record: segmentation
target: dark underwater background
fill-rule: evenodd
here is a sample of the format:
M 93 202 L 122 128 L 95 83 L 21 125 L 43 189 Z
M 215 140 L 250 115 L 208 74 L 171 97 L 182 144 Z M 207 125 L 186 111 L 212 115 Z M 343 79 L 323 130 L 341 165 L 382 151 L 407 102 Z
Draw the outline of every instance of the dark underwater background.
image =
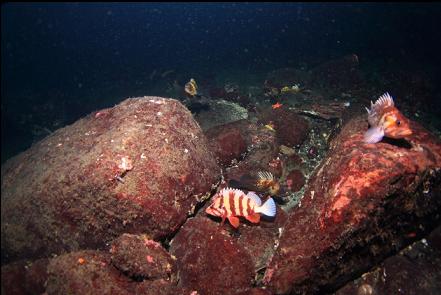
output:
M 324 62 L 350 54 L 358 55 L 361 70 L 371 79 L 381 79 L 382 72 L 416 74 L 426 87 L 429 101 L 425 100 L 421 107 L 435 118 L 429 120 L 437 130 L 441 126 L 436 120 L 440 113 L 440 41 L 441 5 L 437 3 L 192 3 L 102 3 L 16 4 L 8 3 L 1 6 L 1 163 L 24 150 L 56 129 L 68 125 L 95 110 L 113 106 L 128 97 L 148 95 L 171 96 L 167 91 L 174 80 L 183 85 L 192 77 L 198 82 L 204 79 L 216 79 L 221 82 L 230 81 L 240 84 L 262 84 L 267 72 L 286 67 L 309 69 Z

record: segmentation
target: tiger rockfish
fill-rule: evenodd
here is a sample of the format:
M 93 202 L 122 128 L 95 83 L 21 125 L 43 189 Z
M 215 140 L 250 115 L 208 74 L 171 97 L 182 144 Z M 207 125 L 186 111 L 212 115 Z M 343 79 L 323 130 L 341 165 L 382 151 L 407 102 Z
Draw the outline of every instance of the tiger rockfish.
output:
M 239 225 L 239 217 L 241 216 L 253 223 L 258 223 L 260 220 L 260 213 L 270 217 L 274 217 L 276 213 L 276 207 L 273 199 L 269 198 L 262 206 L 260 197 L 253 192 L 249 192 L 246 194 L 242 191 L 238 189 L 224 188 L 216 195 L 212 203 L 205 211 L 208 214 L 222 218 L 222 225 L 227 218 L 231 225 L 236 229 Z

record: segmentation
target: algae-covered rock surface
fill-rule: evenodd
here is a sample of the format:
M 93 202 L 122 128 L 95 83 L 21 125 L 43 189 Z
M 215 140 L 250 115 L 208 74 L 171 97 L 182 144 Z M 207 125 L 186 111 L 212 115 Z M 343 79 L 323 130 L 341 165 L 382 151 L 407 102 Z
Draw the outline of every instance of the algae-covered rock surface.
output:
M 26 151 L 9 160 L 1 168 L 1 236 L 2 262 L 23 258 L 33 258 L 86 248 L 101 247 L 121 233 L 147 233 L 151 239 L 161 239 L 175 232 L 193 212 L 196 205 L 209 196 L 212 186 L 218 182 L 220 170 L 207 144 L 204 134 L 190 112 L 177 100 L 158 97 L 141 97 L 127 99 L 114 107 L 97 111 L 67 127 L 58 130 Z
M 48 266 L 48 275 L 46 291 L 47 294 L 133 294 L 133 290 L 135 286 L 134 282 L 124 276 L 115 268 L 110 263 L 110 254 L 103 252 L 90 250 L 86 250 L 62 255 L 56 258 L 52 259 Z
M 229 235 L 227 231 L 221 229 L 218 225 L 205 216 L 202 216 L 191 219 L 189 219 L 172 241 L 170 251 L 177 259 L 177 268 L 179 280 L 179 286 L 190 288 L 206 294 L 223 294 L 227 292 L 234 294 L 240 291 L 245 291 L 251 288 L 254 275 L 252 259 L 242 246 L 241 246 Z
M 32 261 L 24 260 L 19 260 L 1 267 L 1 294 L 40 294 L 44 293 L 46 289 L 47 271 L 47 266 L 50 259 L 44 258 Z
M 162 246 L 161 244 L 150 239 L 144 235 L 136 235 L 124 234 L 112 242 L 110 251 L 112 264 L 122 272 L 131 277 L 138 280 L 154 280 L 156 279 L 173 280 L 174 260 Z

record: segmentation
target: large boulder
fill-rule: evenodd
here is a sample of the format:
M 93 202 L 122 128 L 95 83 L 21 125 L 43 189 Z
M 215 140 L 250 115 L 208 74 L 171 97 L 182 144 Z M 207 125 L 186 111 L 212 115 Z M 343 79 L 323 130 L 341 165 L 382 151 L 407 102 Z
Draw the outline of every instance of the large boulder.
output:
M 189 219 L 171 242 L 170 252 L 177 258 L 177 265 L 179 281 L 178 286 L 194 290 L 203 294 L 234 294 L 251 289 L 254 276 L 254 265 L 252 259 L 242 246 L 224 230 L 217 224 L 205 216 Z
M 222 167 L 226 167 L 230 166 L 233 160 L 240 159 L 241 155 L 247 151 L 246 134 L 243 126 L 247 124 L 247 120 L 240 120 L 218 126 L 213 127 L 207 130 L 205 134 L 209 142 L 210 148 L 214 153 L 218 162 Z
M 441 206 L 441 142 L 415 122 L 410 122 L 414 133 L 408 140 L 385 140 L 376 144 L 364 144 L 362 135 L 368 128 L 366 115 L 353 117 L 344 126 L 339 134 L 332 140 L 328 156 L 310 179 L 306 193 L 299 206 L 291 212 L 282 234 L 279 246 L 265 274 L 264 282 L 275 294 L 327 292 L 333 291 L 350 279 L 367 270 L 392 253 L 400 249 L 410 242 L 406 235 L 410 232 L 425 233 L 439 223 Z
M 157 97 L 130 98 L 114 107 L 95 112 L 69 126 L 58 130 L 26 151 L 6 162 L 1 170 L 1 247 L 3 263 L 20 258 L 35 258 L 55 253 L 102 246 L 122 233 L 143 233 L 155 240 L 164 238 L 176 231 L 194 211 L 195 206 L 209 195 L 212 185 L 217 183 L 220 173 L 220 169 L 208 148 L 205 136 L 189 111 L 179 101 Z
M 244 122 L 241 125 L 242 134 L 246 134 L 245 140 L 247 144 L 247 152 L 243 159 L 235 165 L 226 168 L 224 175 L 225 180 L 228 184 L 232 180 L 238 182 L 237 185 L 246 185 L 244 186 L 239 186 L 233 185 L 234 187 L 249 190 L 257 190 L 256 185 L 250 186 L 249 181 L 241 181 L 251 175 L 251 180 L 256 180 L 257 173 L 260 171 L 267 171 L 272 173 L 276 177 L 280 177 L 282 170 L 281 163 L 277 156 L 278 154 L 278 146 L 275 132 L 257 124 L 249 122 Z
M 221 225 L 221 218 L 214 217 L 207 214 L 205 210 L 211 203 L 207 202 L 198 212 L 195 217 L 188 220 L 170 243 L 170 252 L 176 259 L 177 275 L 179 279 L 178 287 L 196 291 L 202 294 L 269 294 L 260 289 L 253 288 L 260 279 L 267 264 L 275 249 L 274 245 L 278 243 L 280 231 L 287 219 L 287 214 L 278 206 L 275 218 L 262 217 L 259 223 L 251 223 L 244 218 L 240 216 L 240 226 L 235 230 L 227 220 Z

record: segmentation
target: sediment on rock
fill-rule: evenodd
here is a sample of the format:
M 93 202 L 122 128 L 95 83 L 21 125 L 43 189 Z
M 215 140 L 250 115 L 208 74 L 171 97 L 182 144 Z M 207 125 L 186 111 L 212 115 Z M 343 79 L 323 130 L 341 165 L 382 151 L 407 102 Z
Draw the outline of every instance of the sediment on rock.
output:
M 156 240 L 162 239 L 174 233 L 185 221 L 188 215 L 192 214 L 197 204 L 209 197 L 212 188 L 220 178 L 220 169 L 208 147 L 204 134 L 188 110 L 177 100 L 154 97 L 129 98 L 114 107 L 95 112 L 71 125 L 56 131 L 24 152 L 6 162 L 2 167 L 1 180 L 1 234 L 2 264 L 21 258 L 35 258 L 87 248 L 99 248 L 123 233 L 144 233 Z

